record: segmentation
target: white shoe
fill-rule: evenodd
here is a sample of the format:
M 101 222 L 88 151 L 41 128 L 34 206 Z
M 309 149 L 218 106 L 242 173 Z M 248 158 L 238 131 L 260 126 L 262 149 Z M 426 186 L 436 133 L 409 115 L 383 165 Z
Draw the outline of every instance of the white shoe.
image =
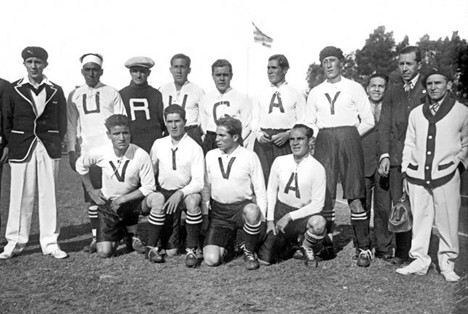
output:
M 16 254 L 12 252 L 8 252 L 4 251 L 5 252 L 0 253 L 0 260 L 7 260 L 12 258 L 17 255 Z
M 59 248 L 57 248 L 51 251 L 52 252 L 45 254 L 48 255 L 49 255 L 57 259 L 63 259 L 68 257 L 68 254 Z
M 420 275 L 422 276 L 427 274 L 427 269 L 426 271 L 422 270 L 417 270 L 412 267 L 411 264 L 404 267 L 396 269 L 396 271 L 398 274 L 405 275 Z
M 452 270 L 447 271 L 441 272 L 441 273 L 444 277 L 447 282 L 456 282 L 460 280 L 460 277 Z

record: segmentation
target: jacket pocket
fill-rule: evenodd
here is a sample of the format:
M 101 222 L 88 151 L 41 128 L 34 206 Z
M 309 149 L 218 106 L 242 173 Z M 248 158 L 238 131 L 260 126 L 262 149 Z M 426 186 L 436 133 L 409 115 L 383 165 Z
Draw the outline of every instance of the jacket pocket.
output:
M 59 131 L 57 130 L 48 130 L 49 133 L 59 133 Z
M 454 164 L 454 162 L 452 161 L 446 164 L 443 164 L 438 166 L 438 170 L 443 170 L 448 168 Z
M 419 166 L 418 165 L 414 165 L 410 163 L 408 166 L 408 169 L 414 170 L 414 171 L 418 170 Z
M 12 130 L 11 129 L 11 133 L 20 134 L 25 134 L 25 132 L 24 131 Z

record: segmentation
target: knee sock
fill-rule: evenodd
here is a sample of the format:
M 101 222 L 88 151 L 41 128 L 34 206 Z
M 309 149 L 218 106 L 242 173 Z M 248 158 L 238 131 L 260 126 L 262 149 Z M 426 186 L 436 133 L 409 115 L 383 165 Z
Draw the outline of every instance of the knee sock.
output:
M 150 226 L 148 232 L 148 246 L 154 247 L 157 246 L 164 224 L 165 220 L 165 214 L 153 213 L 155 212 L 151 211 L 148 220 Z
M 243 227 L 244 233 L 245 245 L 245 249 L 249 251 L 254 252 L 256 248 L 258 242 L 261 229 L 261 225 L 262 223 L 261 221 L 254 225 L 248 224 L 250 223 L 245 222 Z
M 199 237 L 201 228 L 202 220 L 202 216 L 201 211 L 198 213 L 194 214 L 186 213 L 186 230 L 187 234 L 186 241 L 186 247 L 192 249 L 198 247 L 199 247 Z

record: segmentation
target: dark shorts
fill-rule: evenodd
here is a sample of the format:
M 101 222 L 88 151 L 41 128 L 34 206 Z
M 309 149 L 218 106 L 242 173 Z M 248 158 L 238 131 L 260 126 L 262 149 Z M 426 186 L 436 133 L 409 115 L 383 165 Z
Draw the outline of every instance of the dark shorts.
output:
M 364 166 L 364 162 L 362 146 L 360 137 L 356 127 L 346 126 L 347 127 L 327 128 L 321 129 L 318 133 L 315 145 L 315 150 L 314 157 L 322 164 L 326 171 L 327 189 L 327 196 L 336 199 L 336 187 L 338 180 L 338 176 L 340 177 L 343 189 L 343 198 L 349 199 L 365 198 Z
M 284 234 L 285 238 L 291 241 L 297 241 L 298 235 L 304 234 L 307 229 L 307 225 L 310 218 L 315 215 L 321 215 L 319 213 L 311 215 L 289 222 L 285 229 L 285 233 Z M 274 220 L 275 225 L 284 215 L 293 211 L 297 210 L 297 208 L 292 207 L 285 204 L 277 200 L 275 207 Z
M 265 237 L 262 245 L 258 252 L 258 257 L 265 262 L 272 263 L 290 258 L 295 250 L 299 248 L 301 244 L 299 240 L 307 230 L 307 226 L 309 219 L 313 216 L 322 214 L 318 213 L 293 221 L 290 221 L 286 227 L 284 233 L 279 233 L 275 236 L 273 232 L 269 232 Z M 297 209 L 287 205 L 278 201 L 276 202 L 274 220 L 275 224 L 286 214 Z
M 101 189 L 102 187 L 102 170 L 100 167 L 93 165 L 94 166 L 90 166 L 89 171 L 90 178 L 92 184 L 95 189 Z M 85 202 L 89 202 L 93 204 L 95 204 L 91 197 L 89 195 L 84 186 L 85 185 L 81 185 L 83 186 Z
M 206 155 L 207 152 L 213 149 L 217 148 L 216 139 L 216 133 L 211 131 L 207 131 L 207 132 L 205 135 L 202 145 L 203 150 L 205 155 Z
M 111 202 L 109 201 L 104 205 L 98 205 L 98 217 L 97 242 L 102 242 L 106 241 L 115 242 L 119 241 L 126 235 L 126 226 L 131 226 L 138 223 L 139 214 L 141 211 L 141 199 L 124 204 L 116 211 L 118 212 L 113 211 L 110 207 Z
M 244 221 L 242 216 L 244 207 L 252 202 L 251 200 L 247 200 L 230 204 L 224 204 L 211 200 L 210 222 L 210 226 L 206 236 L 204 246 L 209 245 L 214 245 L 225 248 L 236 238 L 237 230 L 242 228 L 244 224 Z
M 189 136 L 203 148 L 203 144 L 201 139 L 202 135 L 201 127 L 198 125 L 191 125 L 185 127 L 185 130 L 188 135 Z
M 255 140 L 254 147 L 254 151 L 258 156 L 260 160 L 264 176 L 265 182 L 267 184 L 269 177 L 271 166 L 273 162 L 276 157 L 291 154 L 291 149 L 289 144 L 289 140 L 281 146 L 278 146 L 273 143 L 261 143 Z M 271 136 L 287 131 L 287 129 L 262 129 L 263 133 L 264 131 L 271 139 Z
M 163 228 L 161 232 L 161 237 L 162 247 L 169 249 L 174 249 L 179 248 L 180 244 L 180 229 L 181 213 L 186 210 L 184 204 L 184 199 L 182 199 L 176 211 L 171 214 L 170 215 L 166 214 Z M 167 190 L 159 188 L 157 192 L 162 193 L 166 202 L 177 190 Z

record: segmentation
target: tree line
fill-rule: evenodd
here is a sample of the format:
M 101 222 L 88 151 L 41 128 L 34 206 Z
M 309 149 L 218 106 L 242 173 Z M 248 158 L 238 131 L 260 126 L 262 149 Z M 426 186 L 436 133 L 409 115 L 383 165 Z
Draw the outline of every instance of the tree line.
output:
M 352 79 L 366 85 L 368 77 L 374 73 L 383 73 L 388 75 L 391 82 L 399 81 L 400 77 L 397 69 L 398 55 L 400 50 L 409 44 L 409 39 L 406 35 L 401 42 L 397 43 L 393 37 L 393 32 L 387 32 L 384 26 L 379 26 L 369 36 L 362 48 L 345 54 L 345 59 L 343 73 L 345 77 Z M 422 65 L 421 74 L 425 73 L 434 67 L 448 71 L 452 74 L 454 83 L 452 89 L 460 99 L 468 100 L 468 45 L 466 40 L 460 38 L 457 31 L 453 31 L 451 37 L 440 38 L 436 40 L 431 39 L 427 33 L 415 44 L 420 47 L 422 54 Z M 314 63 L 309 66 L 306 79 L 311 88 L 324 80 L 323 70 L 319 64 Z

